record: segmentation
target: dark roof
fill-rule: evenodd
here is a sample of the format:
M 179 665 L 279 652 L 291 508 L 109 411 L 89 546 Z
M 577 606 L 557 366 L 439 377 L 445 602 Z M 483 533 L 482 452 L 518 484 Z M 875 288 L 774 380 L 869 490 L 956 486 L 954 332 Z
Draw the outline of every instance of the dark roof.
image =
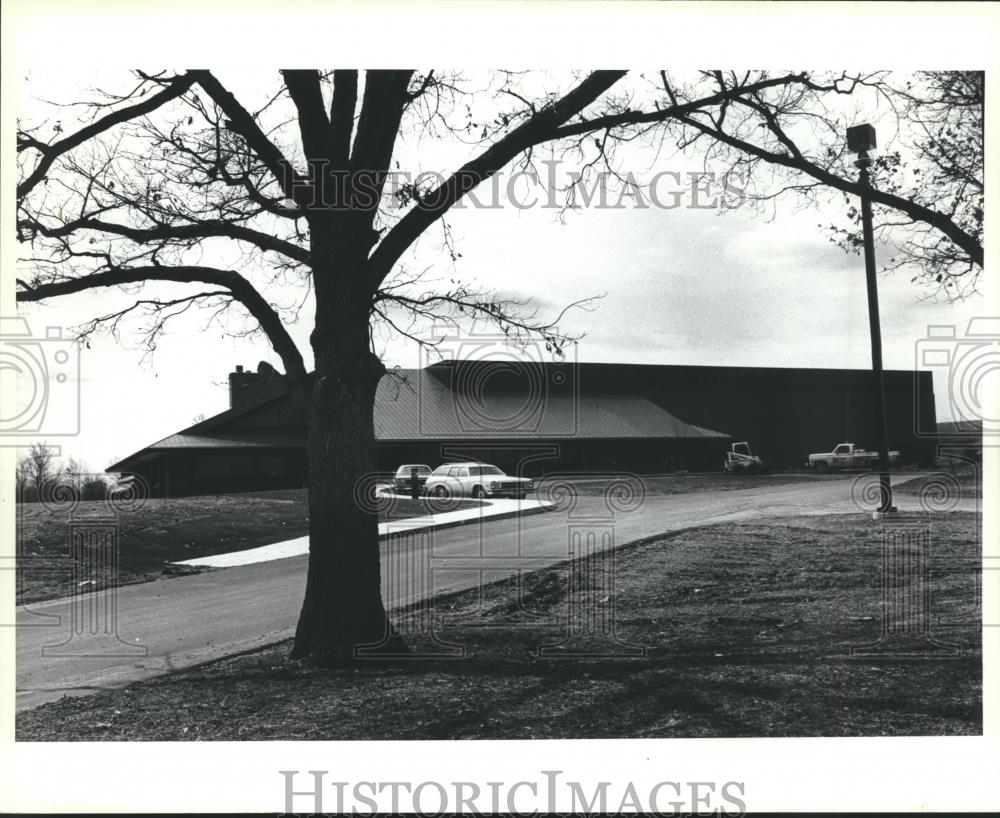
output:
M 374 422 L 377 441 L 540 439 L 729 439 L 729 435 L 685 422 L 641 394 L 581 391 L 573 377 L 549 377 L 553 372 L 540 365 L 536 371 L 545 375 L 519 387 L 483 375 L 483 370 L 454 369 L 440 365 L 423 369 L 395 369 L 382 378 L 376 396 Z M 289 394 L 274 393 L 219 414 L 162 439 L 108 467 L 108 471 L 119 471 L 157 451 L 184 449 L 272 449 L 305 446 L 305 430 L 234 430 L 226 428 L 233 420 L 282 400 L 294 400 Z
M 179 433 L 167 437 L 146 448 L 153 450 L 197 448 L 272 448 L 301 446 L 305 444 L 304 429 L 302 434 L 270 435 L 266 433 L 222 434 L 202 434 L 198 435 Z
M 530 388 L 514 391 L 499 389 L 490 390 L 488 382 L 480 389 L 461 382 L 456 383 L 430 368 L 419 370 L 397 370 L 382 380 L 376 396 L 375 425 L 377 439 L 399 441 L 451 438 L 481 440 L 504 439 L 608 439 L 729 438 L 725 434 L 686 423 L 642 395 L 587 394 L 577 390 L 573 384 L 548 385 L 545 381 L 538 381 Z
M 278 390 L 246 401 L 243 405 L 226 410 L 159 440 L 107 467 L 106 472 L 121 471 L 129 463 L 143 459 L 148 453 L 165 449 L 192 448 L 265 448 L 270 445 L 263 441 L 263 435 L 254 434 L 252 438 L 215 433 L 215 430 L 231 421 L 280 401 L 289 399 L 289 395 Z

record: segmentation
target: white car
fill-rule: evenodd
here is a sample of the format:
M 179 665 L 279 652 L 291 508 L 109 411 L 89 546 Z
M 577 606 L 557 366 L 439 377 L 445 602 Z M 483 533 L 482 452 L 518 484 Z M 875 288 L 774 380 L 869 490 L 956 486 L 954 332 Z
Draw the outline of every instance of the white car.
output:
M 444 464 L 435 469 L 428 478 L 424 486 L 425 493 L 438 497 L 471 497 L 475 498 L 496 497 L 515 497 L 522 499 L 535 487 L 533 479 L 508 476 L 496 466 L 472 462 Z

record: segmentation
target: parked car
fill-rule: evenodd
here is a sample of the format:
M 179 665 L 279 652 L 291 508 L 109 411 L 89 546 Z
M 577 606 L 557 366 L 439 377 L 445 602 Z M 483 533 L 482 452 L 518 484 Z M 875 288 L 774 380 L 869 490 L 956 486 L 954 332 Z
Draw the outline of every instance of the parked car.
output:
M 418 483 L 418 493 L 422 492 L 423 488 L 431 474 L 431 469 L 428 465 L 422 464 L 407 464 L 399 467 L 396 471 L 393 478 L 393 486 L 396 492 L 404 494 L 409 493 L 412 488 L 412 482 L 413 473 L 415 470 Z
M 846 442 L 837 445 L 832 452 L 814 453 L 809 455 L 807 465 L 818 473 L 825 473 L 830 470 L 843 469 L 877 468 L 879 456 L 877 451 L 873 451 L 857 448 L 854 443 Z M 890 465 L 898 465 L 902 459 L 899 451 L 893 450 L 888 453 Z
M 522 500 L 534 487 L 534 481 L 528 478 L 510 477 L 496 466 L 480 463 L 468 462 L 445 464 L 435 469 L 427 480 L 425 486 L 425 493 L 440 497 L 471 497 L 475 498 L 496 497 L 516 497 Z
M 766 469 L 761 458 L 753 455 L 748 442 L 736 442 L 731 445 L 731 450 L 725 453 L 724 469 L 728 473 L 764 473 Z

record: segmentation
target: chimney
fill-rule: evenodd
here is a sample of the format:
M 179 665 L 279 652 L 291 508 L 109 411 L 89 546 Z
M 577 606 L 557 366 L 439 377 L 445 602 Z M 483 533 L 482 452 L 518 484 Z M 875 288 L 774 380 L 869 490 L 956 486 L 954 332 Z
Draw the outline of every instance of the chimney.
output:
M 229 403 L 231 410 L 255 401 L 282 388 L 282 382 L 280 374 L 269 364 L 265 362 L 260 362 L 257 372 L 245 371 L 243 365 L 237 365 L 234 372 L 228 375 L 230 398 Z

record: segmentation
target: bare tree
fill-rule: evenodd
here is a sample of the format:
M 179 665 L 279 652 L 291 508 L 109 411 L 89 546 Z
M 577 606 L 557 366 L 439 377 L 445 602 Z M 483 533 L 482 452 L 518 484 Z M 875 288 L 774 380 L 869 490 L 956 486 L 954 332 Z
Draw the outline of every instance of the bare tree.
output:
M 72 488 L 74 495 L 80 499 L 90 501 L 104 499 L 106 495 L 107 483 L 103 475 L 90 472 L 86 463 L 71 455 L 67 460 L 59 478 L 59 482 Z
M 679 127 L 743 150 L 746 162 L 788 164 L 841 191 L 858 192 L 830 163 L 815 165 L 787 146 L 784 153 L 752 146 L 724 129 L 735 111 L 767 112 L 774 106 L 840 92 L 835 84 L 803 73 L 699 74 L 686 91 L 663 75 L 627 85 L 624 71 L 597 71 L 552 85 L 500 71 L 491 79 L 489 116 L 477 115 L 460 77 L 433 71 L 286 70 L 274 91 L 252 108 L 209 70 L 191 70 L 178 74 L 137 72 L 131 90 L 78 102 L 53 125 L 20 124 L 17 143 L 22 174 L 18 189 L 18 235 L 29 250 L 17 297 L 25 302 L 113 287 L 135 296 L 130 305 L 100 315 L 80 329 L 83 336 L 100 329 L 116 333 L 129 317 L 143 318 L 147 350 L 155 349 L 167 321 L 196 307 L 232 332 L 263 332 L 284 364 L 286 382 L 301 394 L 308 408 L 310 552 L 307 586 L 292 655 L 326 665 L 350 661 L 361 643 L 404 650 L 387 619 L 381 595 L 376 516 L 353 500 L 357 480 L 374 469 L 373 397 L 385 368 L 373 350 L 373 328 L 380 324 L 422 342 L 412 323 L 440 315 L 473 317 L 492 322 L 514 341 L 536 333 L 558 354 L 569 340 L 553 318 L 543 319 L 519 300 L 453 280 L 438 287 L 406 268 L 405 254 L 433 225 L 442 224 L 446 246 L 455 255 L 443 216 L 465 196 L 512 162 L 530 163 L 543 145 L 586 168 L 614 164 L 615 147 L 642 138 L 668 139 Z M 472 156 L 431 184 L 389 185 L 399 145 L 415 134 L 444 134 L 461 140 Z M 933 208 L 881 192 L 877 202 L 901 210 L 973 253 L 966 234 Z M 287 329 L 309 295 L 316 313 L 310 339 L 314 367 L 311 373 Z M 73 128 L 63 124 L 73 111 L 81 121 Z M 680 136 L 680 149 L 699 137 Z
M 17 456 L 15 468 L 15 479 L 16 495 L 19 502 L 28 502 L 30 498 L 31 479 L 30 466 L 30 459 L 25 455 Z
M 26 500 L 39 500 L 52 483 L 59 480 L 64 472 L 59 466 L 53 451 L 45 442 L 36 442 L 31 445 L 28 453 L 17 458 L 16 473 L 17 484 L 22 492 L 22 498 Z
M 86 467 L 82 462 L 71 456 L 67 460 L 66 464 L 63 468 L 63 477 L 75 488 L 78 490 L 86 472 Z
M 912 264 L 918 271 L 915 276 L 951 298 L 960 297 L 971 290 L 982 267 L 982 246 L 984 223 L 984 73 L 976 71 L 925 71 L 886 92 L 902 100 L 903 116 L 909 127 L 908 144 L 879 158 L 881 186 L 910 199 L 933 203 L 979 244 L 979 252 L 969 252 L 929 225 L 911 220 L 905 225 L 904 239 L 898 243 L 898 250 L 887 266 L 891 270 Z

